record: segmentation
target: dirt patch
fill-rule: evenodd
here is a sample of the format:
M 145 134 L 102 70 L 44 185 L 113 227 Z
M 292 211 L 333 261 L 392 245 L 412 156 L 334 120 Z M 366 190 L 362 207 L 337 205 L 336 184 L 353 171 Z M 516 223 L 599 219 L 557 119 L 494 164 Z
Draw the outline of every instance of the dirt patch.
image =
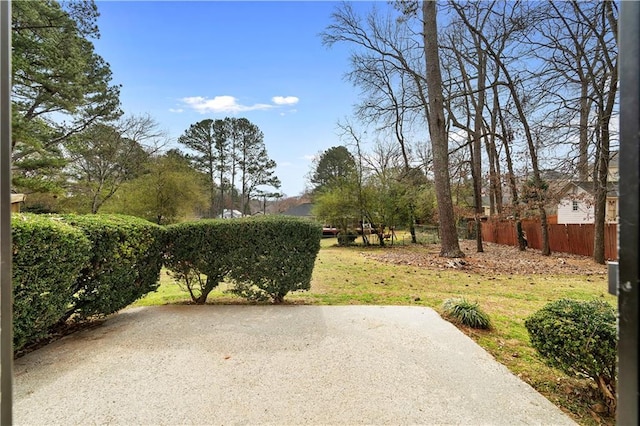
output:
M 476 241 L 462 240 L 459 245 L 466 256 L 462 258 L 451 259 L 438 256 L 440 249 L 439 245 L 410 246 L 399 246 L 389 247 L 383 250 L 375 249 L 368 249 L 362 252 L 363 256 L 383 262 L 442 270 L 462 270 L 473 273 L 482 274 L 531 274 L 564 275 L 576 274 L 585 275 L 607 275 L 607 266 L 598 264 L 588 257 L 565 253 L 553 253 L 549 256 L 542 256 L 540 250 L 528 249 L 522 253 L 517 247 L 483 242 L 484 252 L 476 253 Z
M 100 326 L 104 323 L 104 319 L 95 319 L 82 322 L 71 322 L 56 325 L 50 330 L 49 335 L 45 338 L 36 340 L 17 351 L 14 351 L 14 360 L 45 346 L 64 337 L 79 331 L 96 328 Z

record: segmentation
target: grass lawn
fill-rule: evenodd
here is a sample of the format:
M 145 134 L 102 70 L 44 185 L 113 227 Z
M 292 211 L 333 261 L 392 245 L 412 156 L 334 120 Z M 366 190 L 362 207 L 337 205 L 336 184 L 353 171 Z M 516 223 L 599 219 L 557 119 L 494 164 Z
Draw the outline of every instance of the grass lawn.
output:
M 607 293 L 606 276 L 595 276 L 588 274 L 547 275 L 543 274 L 477 274 L 456 270 L 443 270 L 382 262 L 364 256 L 362 252 L 381 249 L 358 247 L 336 247 L 336 239 L 324 239 L 316 262 L 310 291 L 288 294 L 285 303 L 324 305 L 364 304 L 387 305 L 411 305 L 431 307 L 440 312 L 443 300 L 453 297 L 464 297 L 479 304 L 490 317 L 494 327 L 489 331 L 479 331 L 459 327 L 463 331 L 516 375 L 528 383 L 568 414 L 577 422 L 584 425 L 615 424 L 614 419 L 601 413 L 594 387 L 589 382 L 570 378 L 560 371 L 547 367 L 531 346 L 524 322 L 526 318 L 549 302 L 561 298 L 570 298 L 582 300 L 603 299 L 615 306 L 616 298 Z M 137 306 L 189 302 L 189 296 L 163 271 L 159 290 L 138 301 Z M 209 303 L 246 303 L 242 299 L 224 292 L 223 288 L 210 293 Z M 423 248 L 407 246 L 404 250 L 420 250 Z

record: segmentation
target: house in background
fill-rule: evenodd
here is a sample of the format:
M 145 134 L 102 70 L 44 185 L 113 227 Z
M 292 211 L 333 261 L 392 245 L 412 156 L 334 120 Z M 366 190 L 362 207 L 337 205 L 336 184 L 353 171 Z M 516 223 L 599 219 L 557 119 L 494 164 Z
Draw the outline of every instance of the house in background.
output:
M 228 209 L 224 209 L 222 214 L 218 215 L 218 218 L 222 218 L 226 219 L 233 218 L 239 218 L 243 217 L 243 213 L 237 210 Z
M 589 224 L 594 223 L 594 182 L 590 181 L 572 181 L 567 184 L 558 195 L 557 216 L 557 224 Z M 619 215 L 618 204 L 618 182 L 608 182 L 605 218 L 605 223 L 617 223 Z

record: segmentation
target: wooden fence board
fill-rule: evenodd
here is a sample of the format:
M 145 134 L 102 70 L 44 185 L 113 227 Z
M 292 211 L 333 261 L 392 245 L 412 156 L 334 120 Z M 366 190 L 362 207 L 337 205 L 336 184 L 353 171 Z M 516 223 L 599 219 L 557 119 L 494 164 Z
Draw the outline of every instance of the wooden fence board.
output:
M 556 252 L 571 253 L 586 256 L 593 256 L 594 224 L 550 224 L 548 226 L 550 250 Z M 484 241 L 507 245 L 517 246 L 517 238 L 514 221 L 489 221 L 482 224 L 482 236 Z M 540 222 L 536 220 L 522 220 L 522 226 L 527 238 L 528 247 L 536 249 L 542 249 L 542 232 Z M 610 260 L 616 260 L 618 255 L 617 250 L 617 224 L 605 224 L 605 259 Z

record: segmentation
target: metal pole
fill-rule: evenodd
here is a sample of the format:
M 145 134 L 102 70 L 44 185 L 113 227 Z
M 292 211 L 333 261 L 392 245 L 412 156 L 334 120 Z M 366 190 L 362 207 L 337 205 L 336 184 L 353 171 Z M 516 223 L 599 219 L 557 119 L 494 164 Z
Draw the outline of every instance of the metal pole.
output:
M 12 259 L 11 230 L 11 126 L 11 5 L 10 0 L 0 0 L 0 74 L 1 78 L 0 89 L 0 425 L 12 425 L 12 409 L 13 341 L 12 284 L 11 263 Z
M 620 113 L 620 160 L 619 205 L 620 213 L 618 242 L 619 248 L 618 330 L 619 335 L 618 352 L 618 384 L 617 425 L 639 425 L 638 409 L 640 402 L 638 387 L 638 298 L 639 277 L 638 273 L 639 220 L 639 207 L 640 189 L 639 185 L 640 151 L 640 3 L 622 0 L 620 18 Z

